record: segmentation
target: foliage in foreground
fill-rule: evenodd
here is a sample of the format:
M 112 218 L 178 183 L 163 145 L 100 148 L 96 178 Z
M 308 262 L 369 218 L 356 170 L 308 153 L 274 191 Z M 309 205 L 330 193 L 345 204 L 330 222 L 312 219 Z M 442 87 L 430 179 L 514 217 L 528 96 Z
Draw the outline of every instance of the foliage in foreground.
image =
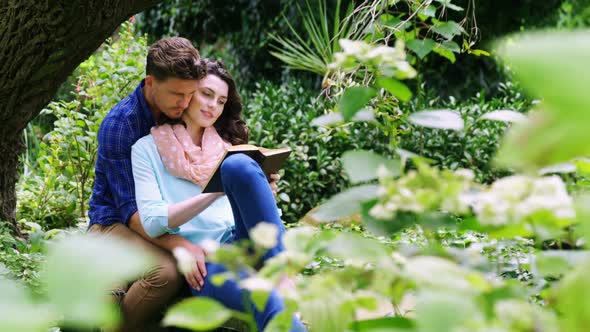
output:
M 402 247 L 390 248 L 370 239 L 303 228 L 290 229 L 284 239 L 287 251 L 268 261 L 258 273 L 248 267 L 248 260 L 235 261 L 235 257 L 248 257 L 238 246 L 213 248 L 211 258 L 225 264 L 234 272 L 225 277 L 235 277 L 238 271 L 249 270 L 251 277 L 243 282 L 257 307 L 263 305 L 267 295 L 284 272 L 293 276 L 310 264 L 316 255 L 325 253 L 343 260 L 345 268 L 317 274 L 300 281 L 296 290 L 284 293 L 288 308 L 266 328 L 270 331 L 288 331 L 291 313 L 299 310 L 313 331 L 375 331 L 394 328 L 399 331 L 583 331 L 587 328 L 586 282 L 583 276 L 589 273 L 588 254 L 569 255 L 559 252 L 538 254 L 532 266 L 538 274 L 530 289 L 515 281 L 501 279 L 489 262 L 482 258 L 477 247 L 459 251 L 443 249 L 434 234 L 441 226 L 489 233 L 491 237 L 516 239 L 522 236 L 540 240 L 557 237 L 577 220 L 586 242 L 590 237 L 588 197 L 576 197 L 577 210 L 562 180 L 557 176 L 541 177 L 532 172 L 556 162 L 562 162 L 587 153 L 587 146 L 582 143 L 590 138 L 579 120 L 590 106 L 590 98 L 582 90 L 590 74 L 582 61 L 590 56 L 588 49 L 580 46 L 590 43 L 590 31 L 568 34 L 551 34 L 516 37 L 516 41 L 504 44 L 503 54 L 515 67 L 523 85 L 544 98 L 541 109 L 532 121 L 515 112 L 496 112 L 487 119 L 516 122 L 499 154 L 500 162 L 530 172 L 501 179 L 486 187 L 473 182 L 473 173 L 468 171 L 437 170 L 424 164 L 418 157 L 404 154 L 401 160 L 391 160 L 367 151 L 353 151 L 343 157 L 344 167 L 352 181 L 361 184 L 336 195 L 311 215 L 319 220 L 337 220 L 360 213 L 363 224 L 387 235 L 395 234 L 412 225 L 419 224 L 424 228 L 427 247 L 407 250 Z M 190 299 L 169 311 L 165 320 L 167 324 L 203 330 L 199 323 L 205 318 L 195 310 L 206 304 L 200 299 Z M 413 124 L 432 128 L 462 129 L 465 122 L 455 113 L 447 110 L 417 112 L 409 119 Z M 352 119 L 363 105 L 347 97 L 347 92 L 368 102 L 376 95 L 354 85 L 343 93 L 340 103 L 343 118 Z M 395 316 L 368 320 L 358 320 L 359 309 L 375 310 L 383 303 L 392 303 Z M 264 241 L 277 233 L 265 227 L 266 236 L 250 234 L 260 251 L 273 245 Z M 406 158 L 417 160 L 418 169 L 405 173 Z M 543 277 L 563 277 L 560 281 L 549 287 Z M 555 135 L 543 140 L 528 140 L 548 131 Z M 576 60 L 563 65 L 564 49 Z M 231 317 L 232 312 L 219 307 L 220 317 Z M 190 320 L 179 321 L 179 313 L 189 314 Z M 553 80 L 539 80 L 540 75 L 546 75 Z M 378 184 L 365 184 L 378 177 Z M 393 93 L 403 91 L 398 84 Z M 456 215 L 465 219 L 461 222 L 456 221 Z M 526 158 L 516 156 L 523 151 Z

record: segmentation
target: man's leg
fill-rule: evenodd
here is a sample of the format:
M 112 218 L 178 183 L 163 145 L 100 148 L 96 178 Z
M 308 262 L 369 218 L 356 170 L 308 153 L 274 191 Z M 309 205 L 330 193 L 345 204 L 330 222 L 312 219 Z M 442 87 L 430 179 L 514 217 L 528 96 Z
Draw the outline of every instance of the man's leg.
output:
M 145 331 L 145 325 L 159 318 L 162 311 L 179 293 L 184 284 L 184 278 L 178 273 L 175 260 L 171 254 L 149 242 L 123 224 L 118 223 L 109 226 L 93 225 L 88 232 L 121 238 L 128 243 L 150 253 L 157 258 L 157 264 L 144 273 L 142 277 L 134 282 L 126 291 L 120 302 L 122 311 L 125 321 L 123 331 Z

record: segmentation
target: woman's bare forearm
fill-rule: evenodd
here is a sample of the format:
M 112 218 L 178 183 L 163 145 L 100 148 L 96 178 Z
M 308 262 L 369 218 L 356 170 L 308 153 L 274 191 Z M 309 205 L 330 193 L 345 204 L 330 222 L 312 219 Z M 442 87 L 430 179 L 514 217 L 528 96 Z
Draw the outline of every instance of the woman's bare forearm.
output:
M 204 194 L 201 194 L 178 203 L 168 205 L 168 227 L 173 228 L 178 227 L 185 223 L 200 213 L 213 203 L 219 197 L 223 196 L 223 193 L 208 193 Z

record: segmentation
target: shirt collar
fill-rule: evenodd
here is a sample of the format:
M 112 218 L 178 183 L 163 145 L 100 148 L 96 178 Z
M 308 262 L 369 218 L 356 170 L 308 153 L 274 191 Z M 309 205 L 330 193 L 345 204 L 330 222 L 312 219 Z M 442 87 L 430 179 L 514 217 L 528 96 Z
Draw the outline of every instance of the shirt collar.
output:
M 142 79 L 142 80 L 134 92 L 135 96 L 139 101 L 140 109 L 140 113 L 142 117 L 143 118 L 147 120 L 152 124 L 155 125 L 156 122 L 154 117 L 148 104 L 143 93 L 143 88 L 145 85 L 145 79 Z

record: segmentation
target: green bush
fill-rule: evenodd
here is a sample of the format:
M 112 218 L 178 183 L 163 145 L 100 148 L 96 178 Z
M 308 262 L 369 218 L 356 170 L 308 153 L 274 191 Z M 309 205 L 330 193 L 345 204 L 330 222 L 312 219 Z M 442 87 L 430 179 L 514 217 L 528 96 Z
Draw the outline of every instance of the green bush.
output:
M 58 101 L 50 103 L 42 112 L 42 116 L 52 116 L 56 118 L 52 130 L 44 136 L 38 147 L 36 159 L 26 154 L 25 161 L 25 171 L 18 185 L 17 218 L 38 223 L 45 229 L 70 227 L 81 221 L 85 221 L 88 203 L 92 190 L 97 147 L 96 135 L 103 118 L 112 107 L 132 91 L 144 75 L 144 66 L 147 42 L 145 37 L 137 37 L 132 23 L 125 23 L 120 27 L 119 38 L 115 40 L 109 39 L 100 51 L 81 64 L 77 71 L 77 83 L 72 93 L 74 98 L 70 101 Z
M 313 126 L 310 121 L 325 113 L 329 105 L 313 92 L 305 90 L 297 80 L 288 85 L 277 85 L 265 81 L 257 84 L 257 89 L 250 95 L 244 97 L 246 121 L 250 129 L 250 140 L 255 144 L 267 147 L 289 146 L 294 150 L 284 169 L 284 174 L 280 182 L 278 202 L 286 222 L 298 221 L 306 212 L 319 204 L 324 199 L 347 187 L 347 180 L 342 170 L 340 158 L 345 150 L 369 148 L 381 153 L 387 154 L 388 139 L 377 127 L 369 123 L 356 123 L 330 129 Z
M 506 171 L 494 169 L 492 162 L 493 157 L 499 146 L 501 137 L 507 127 L 506 123 L 495 121 L 477 121 L 483 114 L 497 110 L 510 110 L 523 113 L 529 110 L 532 104 L 531 100 L 521 93 L 518 87 L 510 82 L 499 84 L 497 96 L 489 100 L 481 92 L 466 102 L 458 103 L 452 97 L 447 100 L 440 100 L 433 96 L 423 96 L 411 107 L 416 110 L 447 108 L 459 112 L 465 121 L 465 129 L 460 131 L 441 130 L 410 126 L 406 128 L 405 135 L 400 137 L 400 147 L 436 161 L 441 167 L 455 170 L 461 168 L 473 169 L 477 180 L 484 182 L 490 182 L 502 175 L 506 175 Z

